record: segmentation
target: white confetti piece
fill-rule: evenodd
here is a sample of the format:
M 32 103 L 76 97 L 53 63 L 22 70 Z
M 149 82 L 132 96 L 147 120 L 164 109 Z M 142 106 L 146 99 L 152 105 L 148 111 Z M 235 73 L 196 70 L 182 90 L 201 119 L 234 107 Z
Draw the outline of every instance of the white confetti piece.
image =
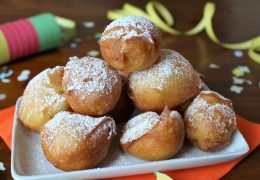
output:
M 6 94 L 2 93 L 0 95 L 0 100 L 5 100 L 7 96 Z
M 219 69 L 221 67 L 219 65 L 211 63 L 209 66 L 210 69 Z
M 0 171 L 5 171 L 6 169 L 4 166 L 4 165 L 1 161 L 0 164 Z
M 70 43 L 70 48 L 76 48 L 77 47 L 77 43 L 72 42 L 74 43 Z
M 84 23 L 83 21 L 83 26 L 86 28 L 94 28 L 95 27 L 95 23 L 91 21 L 85 21 Z
M 243 54 L 243 52 L 239 50 L 236 50 L 233 52 L 235 57 L 239 58 L 243 57 L 244 52 Z
M 87 52 L 87 55 L 92 57 L 96 57 L 100 54 L 99 51 L 94 50 L 90 50 L 92 51 Z
M 30 71 L 31 70 L 23 70 L 17 78 L 18 81 L 25 81 L 29 79 Z
M 82 38 L 75 38 L 74 41 L 75 43 L 79 43 L 82 42 Z
M 248 73 L 252 73 L 251 72 L 248 66 L 238 66 L 238 67 L 242 72 L 250 74 Z
M 1 82 L 4 83 L 10 83 L 12 81 L 10 79 L 4 78 L 6 79 L 1 79 Z
M 244 89 L 244 88 L 236 85 L 232 85 L 230 88 L 230 91 L 236 93 L 237 94 L 241 94 L 241 93 Z
M 252 81 L 248 80 L 242 78 L 232 77 L 233 81 L 233 84 L 242 85 L 245 83 L 247 83 L 249 85 L 253 84 L 252 83 Z

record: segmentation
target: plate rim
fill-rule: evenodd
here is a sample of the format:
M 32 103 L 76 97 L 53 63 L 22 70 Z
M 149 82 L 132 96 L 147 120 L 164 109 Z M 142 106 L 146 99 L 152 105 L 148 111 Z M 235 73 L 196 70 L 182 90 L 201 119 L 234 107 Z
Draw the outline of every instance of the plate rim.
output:
M 21 95 L 17 100 L 16 103 L 15 108 L 14 121 L 12 131 L 12 141 L 11 162 L 11 174 L 14 179 L 34 179 L 61 178 L 65 178 L 69 176 L 80 175 L 85 175 L 83 174 L 88 173 L 90 174 L 94 172 L 92 171 L 97 171 L 100 169 L 93 168 L 95 169 L 90 169 L 77 171 L 73 171 L 67 172 L 65 171 L 61 173 L 50 174 L 36 175 L 22 175 L 17 172 L 15 166 L 15 161 L 16 151 L 17 151 L 15 147 L 16 132 L 18 116 L 18 111 L 22 97 Z M 212 159 L 216 159 L 227 156 L 227 154 L 231 154 L 232 155 L 230 159 L 222 161 L 219 161 L 215 163 L 211 164 L 211 165 L 229 161 L 240 157 L 245 154 L 249 151 L 249 146 L 242 133 L 237 128 L 237 133 L 239 133 L 246 146 L 244 150 L 242 151 L 229 152 L 222 154 L 215 155 Z M 130 165 L 114 167 L 109 167 L 99 168 L 103 171 L 118 171 L 118 169 L 122 170 L 127 169 L 128 171 L 132 171 L 143 166 L 145 164 L 143 163 L 139 164 Z M 165 160 L 148 162 L 145 166 L 152 167 L 156 164 L 159 166 L 163 165 L 164 166 L 168 164 L 171 164 L 173 159 L 168 159 L 170 160 Z M 186 161 L 192 159 L 196 162 L 196 159 L 199 158 L 199 160 L 208 158 L 208 154 L 204 156 L 194 157 L 184 158 L 175 158 L 174 161 Z M 150 172 L 143 172 L 134 174 L 132 173 L 127 175 L 133 175 L 149 173 Z M 208 164 L 204 164 L 204 165 L 190 167 L 188 168 L 199 167 L 205 166 Z M 121 177 L 119 176 L 108 176 L 107 177 L 103 177 L 101 178 Z M 180 169 L 189 169 L 187 168 L 179 168 Z

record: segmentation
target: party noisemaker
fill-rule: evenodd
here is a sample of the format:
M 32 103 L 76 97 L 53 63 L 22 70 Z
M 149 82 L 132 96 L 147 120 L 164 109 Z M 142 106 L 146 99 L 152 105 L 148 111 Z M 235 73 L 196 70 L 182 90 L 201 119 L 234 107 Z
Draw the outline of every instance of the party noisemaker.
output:
M 32 54 L 45 51 L 59 47 L 69 40 L 74 34 L 76 25 L 74 21 L 61 17 L 55 16 L 50 13 L 44 13 L 38 15 L 12 22 L 10 22 L 0 25 L 0 65 Z

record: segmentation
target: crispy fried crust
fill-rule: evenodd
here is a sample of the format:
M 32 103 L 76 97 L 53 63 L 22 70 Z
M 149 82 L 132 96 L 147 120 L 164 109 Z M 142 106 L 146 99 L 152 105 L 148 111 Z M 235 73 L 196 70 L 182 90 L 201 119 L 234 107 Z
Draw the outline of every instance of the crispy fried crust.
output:
M 94 116 L 100 116 L 105 114 L 111 111 L 116 105 L 119 100 L 122 86 L 122 82 L 119 74 L 115 70 L 108 66 L 106 62 L 100 59 L 96 58 L 86 57 L 79 59 L 76 57 L 72 57 L 68 63 L 65 68 L 62 84 L 67 100 L 73 110 L 77 113 Z
M 173 157 L 177 153 L 179 152 L 182 147 L 184 140 L 185 133 L 184 130 L 184 125 L 183 121 L 181 117 L 177 111 L 171 112 L 168 109 L 168 107 L 166 107 L 160 116 L 160 119 L 157 125 L 150 130 L 150 131 L 139 138 L 129 142 L 125 143 L 121 142 L 121 146 L 125 152 L 142 159 L 152 161 L 169 159 Z M 125 130 L 124 128 L 123 134 Z
M 207 151 L 212 151 L 220 149 L 226 146 L 231 143 L 232 135 L 236 128 L 236 119 L 234 111 L 232 106 L 232 102 L 228 99 L 227 99 L 213 91 L 202 91 L 193 101 L 189 106 L 185 112 L 184 118 L 185 122 L 186 131 L 186 135 L 190 142 L 197 147 L 202 150 Z
M 144 18 L 138 17 L 141 20 L 135 22 L 135 17 L 129 21 L 133 20 L 133 24 L 138 24 L 137 26 L 129 25 L 131 26 L 126 26 L 125 22 L 120 23 L 110 28 L 106 28 L 101 39 L 100 44 L 100 49 L 102 56 L 107 62 L 109 65 L 118 70 L 129 72 L 132 72 L 144 69 L 151 66 L 157 59 L 159 55 L 160 43 L 160 33 L 158 29 L 150 22 L 150 28 L 148 28 L 143 32 L 142 26 L 145 26 L 146 21 L 150 21 Z M 115 37 L 111 37 L 111 34 L 116 34 L 119 33 Z M 138 35 L 131 35 L 135 31 Z M 124 33 L 120 34 L 121 31 L 125 31 Z M 145 35 L 141 35 L 139 34 L 145 33 Z M 108 36 L 112 38 L 105 38 Z
M 41 146 L 46 157 L 48 161 L 52 163 L 56 167 L 62 170 L 66 171 L 70 171 L 86 169 L 94 167 L 102 160 L 104 159 L 107 154 L 112 138 L 115 134 L 113 127 L 108 125 L 112 121 L 114 127 L 115 125 L 113 119 L 108 117 L 103 121 L 89 133 L 85 139 L 76 139 L 72 136 L 64 129 L 60 126 L 56 127 L 54 131 L 58 132 L 50 144 L 47 143 L 48 139 L 45 134 L 52 135 L 49 128 L 43 127 L 40 134 L 40 138 Z M 75 130 L 79 127 L 73 127 Z
M 160 57 L 156 64 L 149 68 L 142 71 L 135 72 L 130 75 L 129 80 L 129 93 L 135 105 L 140 109 L 144 111 L 152 111 L 161 112 L 166 105 L 171 109 L 172 109 L 183 103 L 200 92 L 200 85 L 201 81 L 197 72 L 193 68 L 191 64 L 180 54 L 172 50 L 166 49 L 162 49 Z
M 40 132 L 41 127 L 54 116 L 57 112 L 63 111 L 70 110 L 69 104 L 67 102 L 64 94 L 62 90 L 62 80 L 64 68 L 60 66 L 58 66 L 52 69 L 47 69 L 40 73 L 31 80 L 25 89 L 23 96 L 22 101 L 19 108 L 19 117 L 22 122 L 24 126 L 36 132 Z

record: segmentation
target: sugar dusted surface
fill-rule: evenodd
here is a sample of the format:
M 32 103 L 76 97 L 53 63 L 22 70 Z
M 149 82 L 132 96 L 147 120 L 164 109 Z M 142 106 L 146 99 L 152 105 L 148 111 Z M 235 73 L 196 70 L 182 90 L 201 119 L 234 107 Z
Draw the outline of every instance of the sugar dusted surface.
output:
M 179 120 L 182 120 L 182 117 L 179 112 L 178 112 L 174 110 L 170 112 L 170 116 Z
M 49 68 L 43 71 L 34 77 L 28 84 L 25 91 L 25 96 L 29 96 L 27 98 L 32 104 L 36 104 L 39 105 L 40 103 L 39 109 L 40 107 L 39 111 L 43 111 L 46 108 L 55 105 L 66 103 L 65 95 L 61 92 L 61 83 L 60 81 L 59 87 L 53 84 L 52 79 L 51 81 L 50 75 L 53 75 L 56 71 L 60 71 L 64 68 L 61 66 L 57 66 L 52 69 Z
M 116 83 L 120 80 L 119 74 L 111 69 L 109 67 L 106 62 L 100 59 L 91 57 L 84 57 L 80 59 L 76 57 L 71 57 L 65 68 L 64 79 L 70 79 L 67 84 L 66 91 L 74 91 L 79 94 L 83 92 L 82 97 L 83 98 L 85 98 L 85 96 L 92 96 L 94 92 L 95 93 L 98 94 L 105 93 L 106 95 L 110 95 L 114 89 L 113 88 Z
M 65 130 L 67 134 L 68 134 L 75 140 L 79 142 L 87 137 L 92 131 L 95 128 L 107 118 L 107 117 L 94 118 L 89 116 L 79 115 L 81 114 L 75 114 L 68 112 L 63 111 L 55 115 L 53 119 L 47 122 L 44 127 L 46 131 L 45 130 L 46 134 L 44 134 L 43 138 L 47 144 L 48 145 L 50 145 L 56 136 L 59 135 L 60 131 L 64 132 Z M 110 128 L 112 132 L 109 136 L 108 138 L 112 138 L 112 133 L 114 134 L 116 133 L 114 121 L 108 121 L 110 122 L 105 125 L 103 130 Z M 100 131 L 95 134 L 99 136 Z M 59 131 L 56 130 L 59 129 Z
M 159 62 L 158 62 L 149 68 L 141 71 L 136 72 L 131 74 L 130 79 L 130 88 L 134 83 L 138 86 L 142 86 L 144 84 L 152 84 L 153 86 L 152 88 L 163 91 L 166 87 L 167 89 L 167 84 L 169 84 L 169 80 L 173 78 L 182 80 L 184 76 L 189 78 L 189 80 L 192 80 L 193 69 L 190 63 L 181 55 L 175 51 L 167 49 L 161 49 Z
M 193 101 L 187 109 L 185 113 L 185 119 L 189 121 L 191 126 L 197 126 L 199 121 L 205 120 L 209 120 L 215 123 L 215 124 L 219 129 L 221 133 L 228 133 L 227 131 L 227 127 L 231 127 L 235 128 L 236 124 L 236 117 L 234 111 L 228 105 L 221 103 L 210 104 L 199 95 Z M 221 99 L 225 99 L 226 101 L 226 98 L 225 98 L 219 94 L 212 91 L 202 91 L 201 94 L 208 94 L 213 93 L 218 95 Z M 216 111 L 222 114 L 222 118 L 221 119 L 217 116 L 215 115 Z M 194 123 L 194 116 L 196 116 L 196 123 Z M 227 119 L 227 121 L 225 120 L 223 119 Z
M 155 30 L 156 33 L 159 32 L 154 25 L 154 24 L 147 19 L 142 17 L 136 16 L 125 16 L 127 17 L 120 18 L 110 23 L 106 28 L 103 34 L 102 35 L 101 41 L 103 41 L 109 39 L 115 39 L 122 38 L 125 40 L 134 37 L 141 37 L 145 38 L 151 42 L 152 44 L 153 42 L 153 38 L 150 32 Z M 112 30 L 116 27 L 117 28 L 116 30 Z M 157 37 L 160 34 L 156 34 Z
M 125 127 L 124 132 L 121 139 L 120 140 L 121 143 L 127 143 L 137 139 L 149 132 L 153 127 L 155 127 L 160 120 L 159 116 L 157 113 L 153 112 L 148 112 L 141 114 L 131 119 L 126 123 Z
M 145 168 L 154 164 L 155 171 L 158 165 L 164 162 L 171 163 L 171 166 L 167 168 L 175 169 L 178 168 L 178 164 L 183 160 L 189 164 L 195 160 L 197 165 L 207 160 L 214 162 L 213 157 L 215 159 L 220 155 L 225 156 L 228 160 L 233 153 L 237 154 L 246 152 L 247 148 L 245 141 L 240 133 L 237 130 L 234 135 L 233 139 L 230 145 L 221 150 L 214 152 L 204 152 L 190 145 L 190 143 L 186 143 L 180 152 L 173 159 L 162 161 L 154 162 L 150 162 L 138 159 L 130 155 L 123 152 L 120 146 L 119 139 L 119 134 L 114 138 L 110 147 L 109 152 L 106 158 L 95 168 L 87 170 L 80 171 L 81 174 L 85 174 L 85 178 L 89 177 L 94 174 L 102 174 L 102 177 L 106 176 L 105 171 L 115 171 L 120 174 L 122 171 L 121 167 L 127 168 L 128 167 L 134 167 L 137 165 L 141 165 Z M 65 172 L 56 168 L 50 163 L 46 159 L 41 148 L 39 140 L 39 134 L 31 131 L 25 128 L 17 117 L 17 113 L 14 121 L 14 144 L 12 153 L 16 153 L 13 157 L 15 170 L 18 174 L 26 176 L 41 175 L 59 175 Z M 78 177 L 75 173 L 73 177 Z M 92 176 L 91 180 L 92 179 L 97 179 Z

